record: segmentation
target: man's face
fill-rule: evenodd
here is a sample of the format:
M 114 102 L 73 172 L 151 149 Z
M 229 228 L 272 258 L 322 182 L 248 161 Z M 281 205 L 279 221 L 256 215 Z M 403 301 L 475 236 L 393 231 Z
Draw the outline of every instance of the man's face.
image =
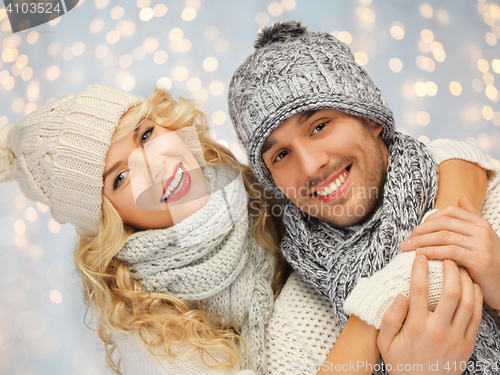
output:
M 383 127 L 372 121 L 355 117 L 334 109 L 323 109 L 298 114 L 287 120 L 270 134 L 262 149 L 262 157 L 278 188 L 295 204 L 304 211 L 336 227 L 343 227 L 360 224 L 369 219 L 382 202 L 387 164 L 387 148 L 379 135 Z

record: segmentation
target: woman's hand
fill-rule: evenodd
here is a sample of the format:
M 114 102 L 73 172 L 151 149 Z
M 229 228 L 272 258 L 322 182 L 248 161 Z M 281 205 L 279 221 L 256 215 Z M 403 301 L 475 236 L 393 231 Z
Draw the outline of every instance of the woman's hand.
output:
M 377 344 L 390 374 L 461 374 L 460 363 L 463 369 L 472 354 L 482 312 L 482 294 L 479 286 L 473 283 L 465 270 L 459 270 L 453 261 L 449 260 L 444 262 L 444 286 L 442 295 L 434 312 L 428 311 L 428 262 L 424 255 L 418 255 L 413 264 L 410 291 L 410 306 L 407 318 L 407 301 L 403 295 L 399 295 L 383 316 L 381 327 L 377 340 Z
M 423 254 L 429 259 L 452 259 L 466 268 L 473 280 L 481 286 L 486 303 L 496 309 L 500 309 L 500 239 L 488 221 L 482 217 L 480 213 L 466 197 L 461 197 L 458 202 L 458 206 L 449 206 L 439 210 L 430 215 L 424 223 L 416 227 L 408 239 L 400 244 L 400 249 L 406 252 L 416 250 L 417 254 Z

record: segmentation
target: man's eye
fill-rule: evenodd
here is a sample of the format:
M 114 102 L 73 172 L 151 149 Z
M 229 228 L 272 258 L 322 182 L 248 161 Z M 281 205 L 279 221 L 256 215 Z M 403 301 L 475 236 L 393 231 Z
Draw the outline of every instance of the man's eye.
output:
M 128 172 L 126 171 L 117 175 L 113 183 L 113 190 L 117 190 L 115 189 L 123 182 L 125 178 L 125 174 Z
M 312 133 L 313 134 L 315 134 L 319 132 L 324 129 L 325 125 L 326 127 L 326 122 L 324 123 L 322 123 L 315 127 Z
M 149 140 L 152 133 L 154 129 L 154 127 L 151 127 L 147 129 L 143 132 L 141 139 L 141 142 L 144 143 L 145 143 Z
M 289 152 L 290 151 L 283 151 L 279 153 L 276 157 L 274 161 L 275 161 L 275 162 L 280 160 L 284 158 Z

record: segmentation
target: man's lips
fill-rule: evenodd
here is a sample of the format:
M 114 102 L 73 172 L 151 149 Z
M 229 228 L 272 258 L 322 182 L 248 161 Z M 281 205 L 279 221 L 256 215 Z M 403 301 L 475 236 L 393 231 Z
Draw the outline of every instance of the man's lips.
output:
M 312 195 L 317 191 L 325 188 L 330 186 L 330 184 L 336 180 L 340 176 L 348 169 L 351 167 L 351 163 L 345 167 L 334 174 L 324 182 L 319 185 L 315 186 L 314 187 L 310 189 L 310 195 Z

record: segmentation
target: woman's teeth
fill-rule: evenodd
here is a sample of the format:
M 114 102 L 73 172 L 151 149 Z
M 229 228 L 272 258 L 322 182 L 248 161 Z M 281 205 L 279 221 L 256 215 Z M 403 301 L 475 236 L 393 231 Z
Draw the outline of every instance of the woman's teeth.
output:
M 161 202 L 163 202 L 167 200 L 174 191 L 175 189 L 175 193 L 177 193 L 181 186 L 180 181 L 181 181 L 183 176 L 182 165 L 178 167 L 178 169 L 168 188 L 166 189 L 165 193 L 161 198 Z
M 320 196 L 327 196 L 331 194 L 337 190 L 343 184 L 348 173 L 348 171 L 346 171 L 341 175 L 333 182 L 327 187 L 317 191 L 315 192 Z

